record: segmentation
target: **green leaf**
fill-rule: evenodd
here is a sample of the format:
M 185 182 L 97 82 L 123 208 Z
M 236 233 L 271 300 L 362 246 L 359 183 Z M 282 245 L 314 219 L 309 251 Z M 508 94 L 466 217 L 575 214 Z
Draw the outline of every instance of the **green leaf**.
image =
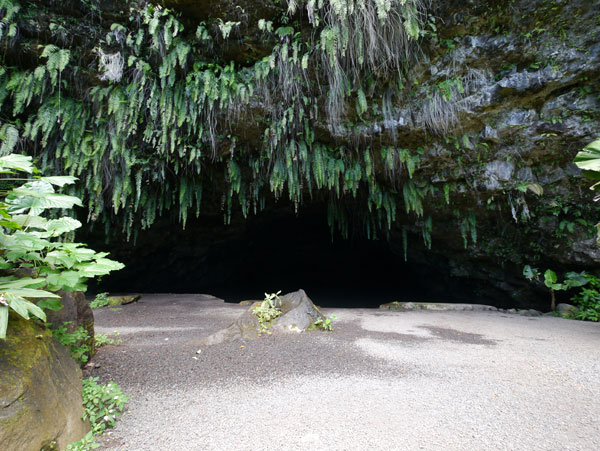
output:
M 26 194 L 19 198 L 19 200 L 15 202 L 11 202 L 11 205 L 16 209 L 15 213 L 29 211 L 30 213 L 35 215 L 40 213 L 47 209 L 54 208 L 70 209 L 75 205 L 82 206 L 81 201 L 77 197 L 61 194 L 50 193 L 43 196 L 35 196 L 30 194 Z
M 579 287 L 583 286 L 589 283 L 588 279 L 585 277 L 585 273 L 580 273 L 570 272 L 565 275 L 566 279 L 565 284 L 568 288 Z
M 25 288 L 21 289 L 12 290 L 4 292 L 8 295 L 11 294 L 22 297 L 33 298 L 59 298 L 59 296 L 53 293 L 44 290 Z
M 26 305 L 27 301 L 22 297 L 12 292 L 5 293 L 5 298 L 9 305 L 11 309 L 24 318 L 29 320 L 29 310 Z
M 3 142 L 0 146 L 0 154 L 6 154 L 12 152 L 18 142 L 19 138 L 19 133 L 18 129 L 14 126 L 10 124 L 4 124 L 0 129 L 0 140 Z M 12 172 L 10 171 L 5 171 L 3 167 L 2 161 L 0 161 L 0 173 Z M 19 168 L 12 168 L 14 169 L 23 170 Z M 5 19 L 3 22 L 5 23 Z
M 293 27 L 285 26 L 287 27 L 281 27 L 275 30 L 275 33 L 280 37 L 288 36 L 293 34 L 295 32 L 294 31 Z
M 577 154 L 574 160 L 575 164 L 581 169 L 585 171 L 600 172 L 600 138 L 588 145 L 581 151 Z
M 80 281 L 82 275 L 81 272 L 75 271 L 65 271 L 58 273 L 48 274 L 46 279 L 48 284 L 58 289 L 66 288 L 72 288 L 76 286 Z
M 542 186 L 536 183 L 528 183 L 526 186 L 527 189 L 532 192 L 538 196 L 542 196 L 544 191 Z
M 35 288 L 40 287 L 45 285 L 45 281 L 43 278 L 39 278 L 35 279 L 30 277 L 17 278 L 13 278 L 14 276 L 0 278 L 0 292 L 7 291 L 11 291 L 16 289 L 27 288 Z
M 31 228 L 46 229 L 47 220 L 45 218 L 35 215 L 20 214 L 12 216 L 12 220 L 16 223 L 21 227 L 26 228 Z
M 77 177 L 69 176 L 52 176 L 48 177 L 39 177 L 39 179 L 45 182 L 61 187 L 68 185 L 74 184 L 78 179 Z
M 81 222 L 72 218 L 68 217 L 61 217 L 63 218 L 48 221 L 46 229 L 50 236 L 58 236 L 68 232 L 70 232 L 79 228 L 82 226 Z
M 3 305 L 0 305 L 0 339 L 4 339 L 6 337 L 6 333 L 8 324 L 8 307 Z
M 0 226 L 2 226 L 8 229 L 13 230 L 17 230 L 21 229 L 21 225 L 13 221 L 6 220 L 2 219 L 4 220 L 0 220 Z
M 32 157 L 23 155 L 12 154 L 0 158 L 0 172 L 5 169 L 12 169 L 28 173 L 33 173 Z
M 49 264 L 55 266 L 63 266 L 67 268 L 71 268 L 76 263 L 76 259 L 72 258 L 69 254 L 61 250 L 54 250 L 46 254 L 45 261 Z
M 37 301 L 37 306 L 43 309 L 47 309 L 49 310 L 56 311 L 60 310 L 63 306 L 62 301 L 59 299 L 43 299 L 38 302 Z
M 109 259 L 104 258 L 100 258 L 95 261 L 96 262 L 84 263 L 76 267 L 80 270 L 80 274 L 86 277 L 93 277 L 105 275 L 112 271 L 121 269 L 125 266 L 123 264 Z
M 5 257 L 12 260 L 15 260 L 22 257 L 29 252 L 36 251 L 41 251 L 52 246 L 51 242 L 39 236 L 37 232 L 16 231 L 11 235 L 0 236 L 0 243 L 7 251 Z
M 84 246 L 80 243 L 63 243 L 62 248 L 73 258 L 78 262 L 85 262 L 90 261 L 97 255 L 93 250 L 79 246 Z
M 533 279 L 537 278 L 538 274 L 538 270 L 534 268 L 533 269 L 530 265 L 526 265 L 523 270 L 523 275 L 528 279 Z
M 29 313 L 35 316 L 41 320 L 46 322 L 46 315 L 42 309 L 37 305 L 29 301 L 25 301 L 25 305 Z
M 555 272 L 549 269 L 547 270 L 546 270 L 544 274 L 545 282 L 547 283 L 551 283 L 553 284 L 557 282 L 557 276 Z

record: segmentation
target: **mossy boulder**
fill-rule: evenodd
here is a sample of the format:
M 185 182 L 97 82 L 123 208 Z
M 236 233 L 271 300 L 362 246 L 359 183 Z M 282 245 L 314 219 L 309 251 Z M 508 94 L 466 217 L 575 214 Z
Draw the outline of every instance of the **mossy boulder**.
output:
M 48 329 L 12 314 L 9 320 L 7 338 L 0 341 L 0 449 L 14 451 L 39 451 L 43 449 L 64 449 L 69 443 L 80 440 L 90 429 L 89 423 L 82 420 L 81 370 L 65 348 L 56 341 Z
M 140 294 L 134 294 L 134 295 L 112 296 L 108 297 L 109 301 L 108 306 L 116 306 L 129 304 L 135 302 L 136 302 L 143 296 Z

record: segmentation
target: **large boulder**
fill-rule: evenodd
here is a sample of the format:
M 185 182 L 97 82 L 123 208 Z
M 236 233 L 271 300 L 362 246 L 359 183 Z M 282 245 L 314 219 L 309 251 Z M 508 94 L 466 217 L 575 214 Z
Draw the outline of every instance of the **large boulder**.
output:
M 70 334 L 81 327 L 85 329 L 87 333 L 87 338 L 77 345 L 85 347 L 90 350 L 87 354 L 89 360 L 95 353 L 94 326 L 94 321 L 93 312 L 89 305 L 83 292 L 79 291 L 73 292 L 58 291 L 63 307 L 57 311 L 47 311 L 47 322 L 54 328 L 63 325 Z
M 260 316 L 256 314 L 256 309 L 260 306 L 262 301 L 254 302 L 250 308 L 246 311 L 231 325 L 202 340 L 200 345 L 210 345 L 237 340 L 249 340 L 257 338 L 263 334 L 280 333 L 294 333 L 308 330 L 319 318 L 325 320 L 324 316 L 313 303 L 303 290 L 299 290 L 274 299 L 274 306 L 281 312 L 279 316 L 270 321 L 261 321 Z
M 56 341 L 50 331 L 32 321 L 28 321 L 12 314 L 9 320 L 7 338 L 0 341 L 0 449 L 14 451 L 35 451 L 55 449 L 62 450 L 71 442 L 80 440 L 90 430 L 89 423 L 82 420 L 83 409 L 82 404 L 81 385 L 82 373 L 76 362 L 72 359 L 67 349 Z

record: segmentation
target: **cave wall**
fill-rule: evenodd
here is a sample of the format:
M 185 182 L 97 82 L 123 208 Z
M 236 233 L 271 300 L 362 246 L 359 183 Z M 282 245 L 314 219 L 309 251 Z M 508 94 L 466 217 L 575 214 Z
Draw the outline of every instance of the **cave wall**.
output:
M 182 260 L 204 279 L 217 278 L 205 257 L 212 242 L 226 243 L 223 248 L 240 246 L 241 228 L 246 220 L 276 207 L 295 212 L 313 204 L 327 210 L 331 226 L 345 237 L 357 233 L 385 240 L 394 254 L 425 264 L 439 261 L 453 278 L 473 288 L 473 295 L 527 305 L 542 289 L 520 276 L 524 264 L 559 270 L 599 270 L 600 250 L 593 240 L 597 214 L 587 182 L 572 162 L 575 153 L 600 134 L 600 2 L 580 0 L 422 2 L 417 14 L 419 39 L 382 35 L 373 41 L 381 45 L 391 39 L 406 39 L 406 56 L 399 69 L 379 60 L 381 71 L 371 66 L 357 67 L 340 57 L 348 76 L 337 118 L 330 111 L 331 81 L 318 49 L 320 28 L 313 26 L 304 1 L 293 11 L 283 2 L 248 0 L 243 2 L 167 0 L 160 3 L 174 11 L 171 15 L 143 2 L 94 1 L 76 2 L 20 1 L 21 9 L 10 21 L 4 10 L 1 126 L 19 130 L 15 149 L 35 155 L 45 169 L 78 175 L 82 182 L 74 193 L 83 197 L 87 208 L 79 214 L 94 230 L 80 235 L 98 243 L 109 237 L 108 249 L 144 254 L 143 241 L 135 241 L 138 230 L 149 228 L 151 240 L 176 237 L 165 265 L 181 265 L 177 257 L 189 253 L 189 241 L 181 226 L 198 209 L 205 238 L 194 250 L 197 260 Z M 227 73 L 241 87 L 263 59 L 275 58 L 269 77 L 245 101 L 225 103 L 204 116 L 206 105 L 190 97 L 181 112 L 174 101 L 172 116 L 156 115 L 157 106 L 136 92 L 162 99 L 172 90 L 188 88 L 198 64 L 220 77 Z M 39 47 L 49 44 L 72 51 L 64 71 L 54 72 L 57 84 L 48 79 L 23 107 L 16 107 L 22 84 L 14 82 L 17 69 L 26 73 L 47 62 Z M 169 38 L 192 48 L 166 75 L 169 52 L 164 32 L 140 47 L 129 43 L 128 37 L 168 24 L 172 17 L 181 24 L 180 31 Z M 283 69 L 282 46 L 295 42 L 318 44 L 310 52 L 308 70 Z M 129 56 L 121 80 L 106 80 L 96 48 Z M 131 56 L 149 64 L 148 81 L 141 85 Z M 280 131 L 283 122 L 293 122 L 286 107 L 293 104 L 295 113 L 305 112 L 308 119 Z M 318 154 L 328 165 L 325 182 L 319 180 Z M 73 116 L 45 117 L 47 109 L 67 111 Z M 260 30 L 259 20 L 273 21 L 273 32 Z M 198 139 L 197 125 L 216 128 Z M 310 96 L 305 106 L 298 107 L 295 100 L 299 94 Z M 288 81 L 304 77 L 308 80 L 288 86 Z M 226 37 L 223 24 L 234 24 Z M 383 25 L 375 26 L 383 33 L 390 31 Z

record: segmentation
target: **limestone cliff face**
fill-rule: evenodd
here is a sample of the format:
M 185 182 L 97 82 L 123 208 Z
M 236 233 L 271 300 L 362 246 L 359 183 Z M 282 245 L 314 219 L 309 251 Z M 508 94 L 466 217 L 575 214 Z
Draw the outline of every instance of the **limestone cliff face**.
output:
M 244 226 L 240 211 L 303 210 L 303 206 L 327 204 L 343 231 L 354 216 L 360 216 L 357 228 L 388 236 L 391 249 L 415 262 L 442 261 L 448 275 L 474 285 L 480 295 L 500 298 L 508 295 L 525 306 L 535 290 L 521 275 L 524 264 L 555 269 L 597 269 L 600 252 L 593 239 L 597 214 L 586 182 L 572 162 L 575 153 L 600 134 L 600 1 L 471 1 L 423 2 L 414 13 L 419 25 L 419 39 L 409 39 L 411 14 L 402 16 L 403 35 L 393 33 L 375 20 L 372 31 L 356 27 L 369 21 L 348 18 L 349 30 L 373 45 L 361 54 L 349 47 L 357 41 L 342 36 L 343 22 L 336 42 L 349 39 L 348 47 L 322 56 L 318 52 L 327 46 L 323 25 L 315 26 L 314 13 L 328 25 L 327 10 L 312 11 L 303 1 L 288 4 L 266 0 L 224 1 L 163 0 L 184 26 L 176 38 L 191 46 L 187 60 L 170 73 L 174 88 L 195 76 L 192 66 L 202 60 L 202 71 L 214 65 L 236 68 L 230 77 L 240 82 L 256 74 L 262 58 L 271 69 L 264 82 L 254 82 L 251 95 L 244 102 L 232 103 L 204 115 L 187 107 L 180 118 L 154 119 L 154 130 L 140 132 L 156 106 L 139 102 L 134 108 L 150 111 L 126 129 L 140 128 L 123 139 L 136 158 L 115 151 L 120 124 L 134 113 L 114 118 L 114 109 L 96 107 L 94 127 L 112 134 L 98 168 L 78 169 L 82 178 L 95 187 L 83 192 L 90 198 L 90 219 L 135 224 L 151 224 L 146 210 L 157 216 L 178 213 L 181 203 L 196 206 L 185 197 L 202 190 L 201 214 L 226 216 L 232 227 L 209 221 L 201 227 L 208 242 L 219 235 L 242 236 Z M 90 85 L 113 90 L 123 85 L 122 103 L 132 102 L 129 87 L 138 76 L 131 55 L 143 59 L 143 49 L 128 50 L 125 36 L 134 35 L 135 20 L 127 24 L 128 11 L 111 1 L 98 2 L 98 11 L 74 23 L 68 9 L 58 13 L 52 0 L 43 2 L 66 30 L 63 45 L 84 44 L 80 57 L 91 68 L 98 57 L 91 49 L 98 44 L 106 54 L 119 51 L 131 64 L 118 82 L 101 81 L 102 68 L 88 71 L 80 81 L 86 88 L 71 91 L 74 97 L 88 95 Z M 58 168 L 61 133 L 57 131 L 49 144 L 23 142 L 24 148 L 40 153 Z M 39 15 L 19 25 L 24 37 L 57 42 Z M 35 66 L 35 46 L 27 45 L 20 60 L 11 46 L 5 63 Z M 295 42 L 299 56 L 308 55 L 303 65 L 281 57 L 284 48 L 291 56 Z M 205 128 L 203 139 L 192 141 L 191 117 Z M 165 43 L 145 61 L 151 66 L 169 53 Z M 335 55 L 344 75 L 339 79 L 326 56 Z M 389 48 L 406 51 L 396 64 Z M 327 166 L 320 183 L 318 153 Z M 121 182 L 115 167 L 129 172 L 130 178 Z M 96 41 L 84 35 L 87 26 L 96 30 Z M 113 23 L 126 24 L 121 36 L 116 32 Z M 172 142 L 170 150 L 159 150 L 164 140 Z M 147 196 L 150 207 L 137 209 Z M 101 36 L 114 31 L 111 43 Z M 64 169 L 71 170 L 77 163 L 65 163 Z M 337 92 L 331 86 L 343 80 Z M 130 2 L 137 12 L 141 4 Z

